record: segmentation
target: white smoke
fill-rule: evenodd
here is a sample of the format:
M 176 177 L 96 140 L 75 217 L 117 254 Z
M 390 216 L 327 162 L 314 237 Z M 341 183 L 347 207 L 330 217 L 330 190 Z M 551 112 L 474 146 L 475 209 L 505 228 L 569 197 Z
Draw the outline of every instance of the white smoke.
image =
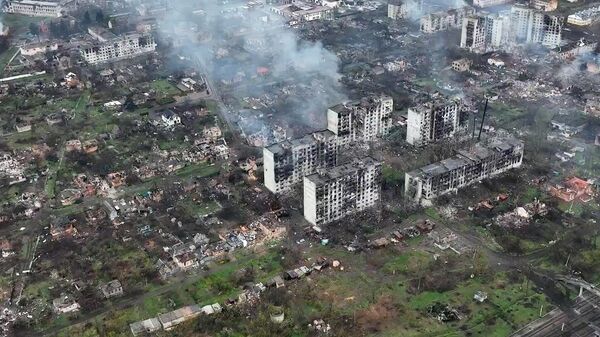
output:
M 339 82 L 340 76 L 338 69 L 339 60 L 335 54 L 329 51 L 319 42 L 303 41 L 294 30 L 279 16 L 269 11 L 269 7 L 259 7 L 252 9 L 239 9 L 245 2 L 236 5 L 213 0 L 188 0 L 171 3 L 175 8 L 160 23 L 160 31 L 163 35 L 174 37 L 181 42 L 188 55 L 194 55 L 202 67 L 201 72 L 206 71 L 215 83 L 227 83 L 230 89 L 228 93 L 239 101 L 248 96 L 257 97 L 278 93 L 285 108 L 272 112 L 316 129 L 324 126 L 314 122 L 316 115 L 324 117 L 327 107 L 345 100 L 345 95 Z M 296 97 L 293 92 L 287 98 L 277 90 L 290 85 L 300 91 L 310 91 L 310 96 L 304 99 Z M 247 85 L 245 79 L 256 77 L 258 69 L 268 69 L 264 82 L 260 85 Z

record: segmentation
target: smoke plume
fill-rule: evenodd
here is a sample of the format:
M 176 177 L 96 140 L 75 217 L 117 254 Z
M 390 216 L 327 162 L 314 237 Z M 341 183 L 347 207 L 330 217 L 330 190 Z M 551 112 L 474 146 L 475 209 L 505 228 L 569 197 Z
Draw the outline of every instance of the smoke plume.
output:
M 267 6 L 248 8 L 247 3 L 209 0 L 171 2 L 175 8 L 160 23 L 160 33 L 177 41 L 186 54 L 195 58 L 200 73 L 207 73 L 220 95 L 224 98 L 233 115 L 245 108 L 250 110 L 250 128 L 257 130 L 270 128 L 265 119 L 255 116 L 272 116 L 275 122 L 301 124 L 313 129 L 324 128 L 325 112 L 327 107 L 345 100 L 345 96 L 339 82 L 338 59 L 336 55 L 324 48 L 320 42 L 303 41 L 297 32 Z M 255 99 L 252 104 L 246 104 L 249 97 Z

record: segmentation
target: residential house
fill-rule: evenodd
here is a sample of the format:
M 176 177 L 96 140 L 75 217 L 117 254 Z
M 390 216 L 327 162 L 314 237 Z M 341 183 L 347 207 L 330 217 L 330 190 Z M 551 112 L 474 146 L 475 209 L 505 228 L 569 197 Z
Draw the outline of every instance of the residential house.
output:
M 187 253 L 180 254 L 173 257 L 173 261 L 175 262 L 177 266 L 183 270 L 188 270 L 199 266 L 197 258 L 194 254 L 190 252 L 185 252 Z
M 62 294 L 60 297 L 53 300 L 53 308 L 55 312 L 57 314 L 74 312 L 79 310 L 80 309 L 80 305 L 70 296 Z
M 108 298 L 121 296 L 123 293 L 123 289 L 121 284 L 119 280 L 115 279 L 105 284 L 100 285 L 100 289 L 104 297 L 108 299 Z
M 130 325 L 130 329 L 134 337 L 135 336 L 144 336 L 151 333 L 155 332 L 161 329 L 161 325 L 160 321 L 156 318 L 151 318 L 146 320 L 132 323 Z
M 77 234 L 77 230 L 74 226 L 74 221 L 70 221 L 66 218 L 61 218 L 55 221 L 50 224 L 50 234 L 53 240 L 59 240 L 66 237 L 71 237 Z
M 563 184 L 558 184 L 550 187 L 549 190 L 550 194 L 566 202 L 577 201 L 588 202 L 592 199 L 595 194 L 594 188 L 590 182 L 586 180 L 576 177 L 572 177 L 563 182 Z

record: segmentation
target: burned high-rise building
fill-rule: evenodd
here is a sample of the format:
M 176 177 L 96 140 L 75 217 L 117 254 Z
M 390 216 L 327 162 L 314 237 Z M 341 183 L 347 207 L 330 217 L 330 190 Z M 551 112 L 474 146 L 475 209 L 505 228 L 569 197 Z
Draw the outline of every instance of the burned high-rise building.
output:
M 518 44 L 523 44 L 527 43 L 540 44 L 550 48 L 554 48 L 560 45 L 564 18 L 558 16 L 550 15 L 540 11 L 520 5 L 514 5 L 511 10 L 511 42 Z
M 301 182 L 304 176 L 312 174 L 319 168 L 329 168 L 336 165 L 338 148 L 346 146 L 356 141 L 372 141 L 388 133 L 392 125 L 391 114 L 393 110 L 393 101 L 391 97 L 385 96 L 370 96 L 357 101 L 337 105 L 328 109 L 327 114 L 327 130 L 316 132 L 295 140 L 281 142 L 270 146 L 263 149 L 264 161 L 264 174 L 265 186 L 274 193 L 286 192 L 295 184 Z
M 405 174 L 405 194 L 407 198 L 416 202 L 427 203 L 438 196 L 457 191 L 462 188 L 478 181 L 495 176 L 513 168 L 518 168 L 522 164 L 524 146 L 522 141 L 511 137 L 490 140 L 486 143 L 478 143 L 467 149 L 458 151 L 455 156 Z
M 424 103 L 408 109 L 407 130 L 407 143 L 417 146 L 423 146 L 431 143 L 435 143 L 445 139 L 449 139 L 458 137 L 468 129 L 468 111 L 461 99 L 455 98 L 450 98 L 440 95 Z
M 389 133 L 389 131 L 392 125 L 391 114 L 393 110 L 393 101 L 391 97 L 387 96 L 370 96 L 357 101 L 343 104 L 339 104 L 328 109 L 327 115 L 328 129 L 338 136 L 338 143 L 343 146 L 355 141 L 372 141 Z
M 379 202 L 381 191 L 380 177 L 381 173 L 381 163 L 368 157 L 347 164 L 335 167 L 329 170 L 322 170 L 304 178 L 304 215 L 306 220 L 314 225 L 322 225 L 364 210 L 373 206 Z
M 264 164 L 264 182 L 266 187 L 275 194 L 289 190 L 295 184 L 301 182 L 304 176 L 312 174 L 319 168 L 327 168 L 334 167 L 337 162 L 337 137 L 330 131 L 326 130 L 309 134 L 301 138 L 283 142 L 272 145 L 263 149 Z
M 485 50 L 486 44 L 486 18 L 481 16 L 474 15 L 466 18 L 463 21 L 462 27 L 460 47 L 468 49 L 474 51 Z

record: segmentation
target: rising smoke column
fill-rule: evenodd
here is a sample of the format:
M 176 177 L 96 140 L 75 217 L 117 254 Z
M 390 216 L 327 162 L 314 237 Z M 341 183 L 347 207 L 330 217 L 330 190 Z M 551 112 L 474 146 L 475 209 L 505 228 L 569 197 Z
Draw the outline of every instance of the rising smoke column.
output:
M 207 72 L 213 83 L 227 83 L 232 89 L 229 94 L 240 100 L 248 96 L 258 97 L 279 93 L 285 107 L 278 111 L 273 111 L 274 114 L 284 114 L 289 119 L 316 129 L 323 128 L 323 124 L 313 121 L 316 115 L 324 122 L 326 107 L 345 101 L 346 97 L 339 81 L 342 76 L 338 73 L 339 61 L 336 55 L 328 50 L 319 42 L 303 41 L 294 29 L 290 27 L 277 15 L 270 12 L 268 7 L 236 11 L 231 4 L 225 5 L 214 0 L 172 2 L 175 7 L 160 23 L 160 33 L 176 37 L 184 42 L 182 47 L 188 55 L 193 55 L 201 66 L 200 72 Z M 299 99 L 292 94 L 285 98 L 278 90 L 285 84 L 292 84 L 296 92 L 309 91 L 311 96 L 305 99 Z M 244 79 L 257 76 L 257 69 L 268 69 L 266 83 L 259 85 L 244 85 Z M 237 79 L 242 79 L 239 83 L 235 83 Z

